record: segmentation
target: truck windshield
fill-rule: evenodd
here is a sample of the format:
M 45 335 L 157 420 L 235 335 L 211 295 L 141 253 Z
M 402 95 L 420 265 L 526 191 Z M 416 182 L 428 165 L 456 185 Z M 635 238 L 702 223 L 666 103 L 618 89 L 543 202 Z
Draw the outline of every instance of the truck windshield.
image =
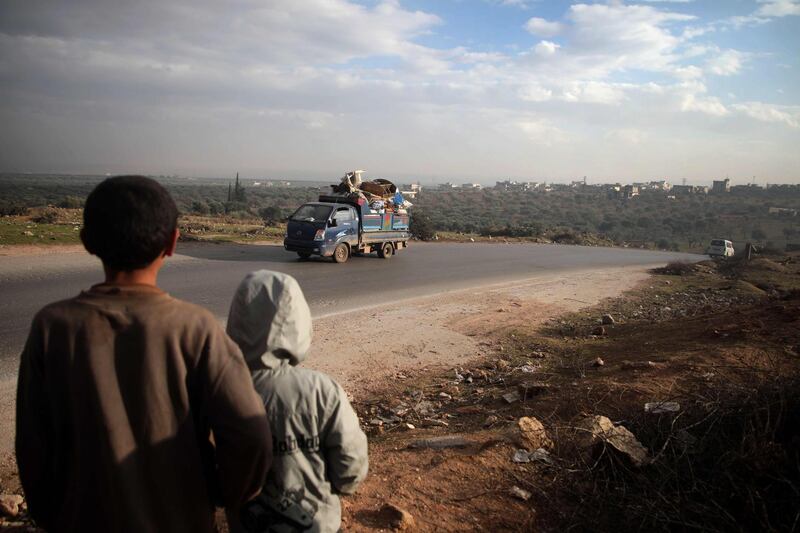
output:
M 302 206 L 291 216 L 291 220 L 312 222 L 319 221 L 326 221 L 331 213 L 331 207 L 322 205 L 307 204 Z
M 711 242 L 711 246 L 725 246 L 725 241 L 723 240 L 712 240 Z

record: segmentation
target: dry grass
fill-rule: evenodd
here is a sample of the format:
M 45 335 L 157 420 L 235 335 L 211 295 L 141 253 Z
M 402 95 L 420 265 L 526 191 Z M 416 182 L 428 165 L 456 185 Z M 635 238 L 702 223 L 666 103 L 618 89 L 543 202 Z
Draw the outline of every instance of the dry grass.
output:
M 680 276 L 691 274 L 695 271 L 695 267 L 693 263 L 682 261 L 674 261 L 669 263 L 664 267 L 655 270 L 656 273 L 660 274 Z

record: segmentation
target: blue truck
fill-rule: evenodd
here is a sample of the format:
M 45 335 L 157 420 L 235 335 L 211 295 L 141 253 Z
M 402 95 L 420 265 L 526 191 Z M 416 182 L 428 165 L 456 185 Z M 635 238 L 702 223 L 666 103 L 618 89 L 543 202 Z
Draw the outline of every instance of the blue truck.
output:
M 301 206 L 289 217 L 284 243 L 285 250 L 297 253 L 300 259 L 307 259 L 313 255 L 332 258 L 336 263 L 344 263 L 353 255 L 376 252 L 380 258 L 390 259 L 399 249 L 407 248 L 411 235 L 409 229 L 410 215 L 402 209 L 397 212 L 389 208 L 380 210 L 372 209 L 365 198 L 351 195 L 320 195 L 318 202 L 307 203 Z

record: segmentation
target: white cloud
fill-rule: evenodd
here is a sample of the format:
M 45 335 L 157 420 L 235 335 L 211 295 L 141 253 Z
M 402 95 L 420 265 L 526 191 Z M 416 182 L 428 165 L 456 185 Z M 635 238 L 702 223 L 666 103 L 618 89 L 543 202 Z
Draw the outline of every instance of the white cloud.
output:
M 677 67 L 673 70 L 672 74 L 679 79 L 690 80 L 702 78 L 703 74 L 703 70 L 695 65 L 691 65 L 683 67 Z
M 751 118 L 764 122 L 781 123 L 795 129 L 800 128 L 800 106 L 781 106 L 757 102 L 745 102 L 732 105 L 735 110 Z
M 694 20 L 693 16 L 659 10 L 651 6 L 631 5 L 576 4 L 570 7 L 567 17 L 572 21 L 574 26 L 570 34 L 571 48 L 589 58 L 603 63 L 607 71 L 631 69 L 654 70 L 663 70 L 672 64 L 676 58 L 675 52 L 681 40 L 669 31 L 668 26 L 673 23 Z
M 716 75 L 723 76 L 728 76 L 736 74 L 741 70 L 744 60 L 747 56 L 743 53 L 737 50 L 729 49 L 730 50 L 719 51 L 717 55 L 709 59 L 706 63 L 707 70 Z
M 530 102 L 543 102 L 552 99 L 553 95 L 553 90 L 545 88 L 537 84 L 531 84 L 519 90 L 518 95 L 522 100 Z
M 800 0 L 758 0 L 760 7 L 755 11 L 748 15 L 743 15 L 733 16 L 716 23 L 716 25 L 723 27 L 730 27 L 737 29 L 747 26 L 756 26 L 766 24 L 775 18 L 779 18 L 787 16 L 796 16 L 800 15 Z
M 619 104 L 625 97 L 625 86 L 595 81 L 587 81 L 585 82 L 572 82 L 563 92 L 562 99 L 569 102 L 577 102 L 603 104 Z
M 699 112 L 709 115 L 721 117 L 729 114 L 729 110 L 724 105 L 717 97 L 705 96 L 692 91 L 683 96 L 681 104 L 681 110 L 688 112 Z
M 795 16 L 800 15 L 800 1 L 796 0 L 758 0 L 762 4 L 755 13 L 756 16 L 773 17 Z
M 682 105 L 682 111 L 694 111 L 703 113 L 714 116 L 723 116 L 728 115 L 729 111 L 720 101 L 717 97 L 700 97 L 693 94 L 685 95 Z
M 563 31 L 564 27 L 561 23 L 557 22 L 549 21 L 545 19 L 537 17 L 534 17 L 529 19 L 525 25 L 525 29 L 532 34 L 542 37 L 552 37 L 557 35 Z
M 534 48 L 535 53 L 540 56 L 549 56 L 554 54 L 561 45 L 545 40 L 541 40 Z

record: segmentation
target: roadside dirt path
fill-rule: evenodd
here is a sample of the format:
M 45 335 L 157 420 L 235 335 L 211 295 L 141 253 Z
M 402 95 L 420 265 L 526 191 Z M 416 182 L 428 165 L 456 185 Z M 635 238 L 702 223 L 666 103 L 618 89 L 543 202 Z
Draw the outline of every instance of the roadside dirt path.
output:
M 528 280 L 446 293 L 398 302 L 386 302 L 382 307 L 327 316 L 315 321 L 313 346 L 306 365 L 333 375 L 355 398 L 379 385 L 381 381 L 403 371 L 438 364 L 454 365 L 489 351 L 488 336 L 522 325 L 533 326 L 566 311 L 574 311 L 622 293 L 648 277 L 645 267 L 617 267 L 536 277 Z
M 0 245 L 0 257 L 8 257 L 31 256 L 48 255 L 70 253 L 86 253 L 82 245 L 78 244 L 50 245 L 41 245 L 33 244 L 31 245 Z

